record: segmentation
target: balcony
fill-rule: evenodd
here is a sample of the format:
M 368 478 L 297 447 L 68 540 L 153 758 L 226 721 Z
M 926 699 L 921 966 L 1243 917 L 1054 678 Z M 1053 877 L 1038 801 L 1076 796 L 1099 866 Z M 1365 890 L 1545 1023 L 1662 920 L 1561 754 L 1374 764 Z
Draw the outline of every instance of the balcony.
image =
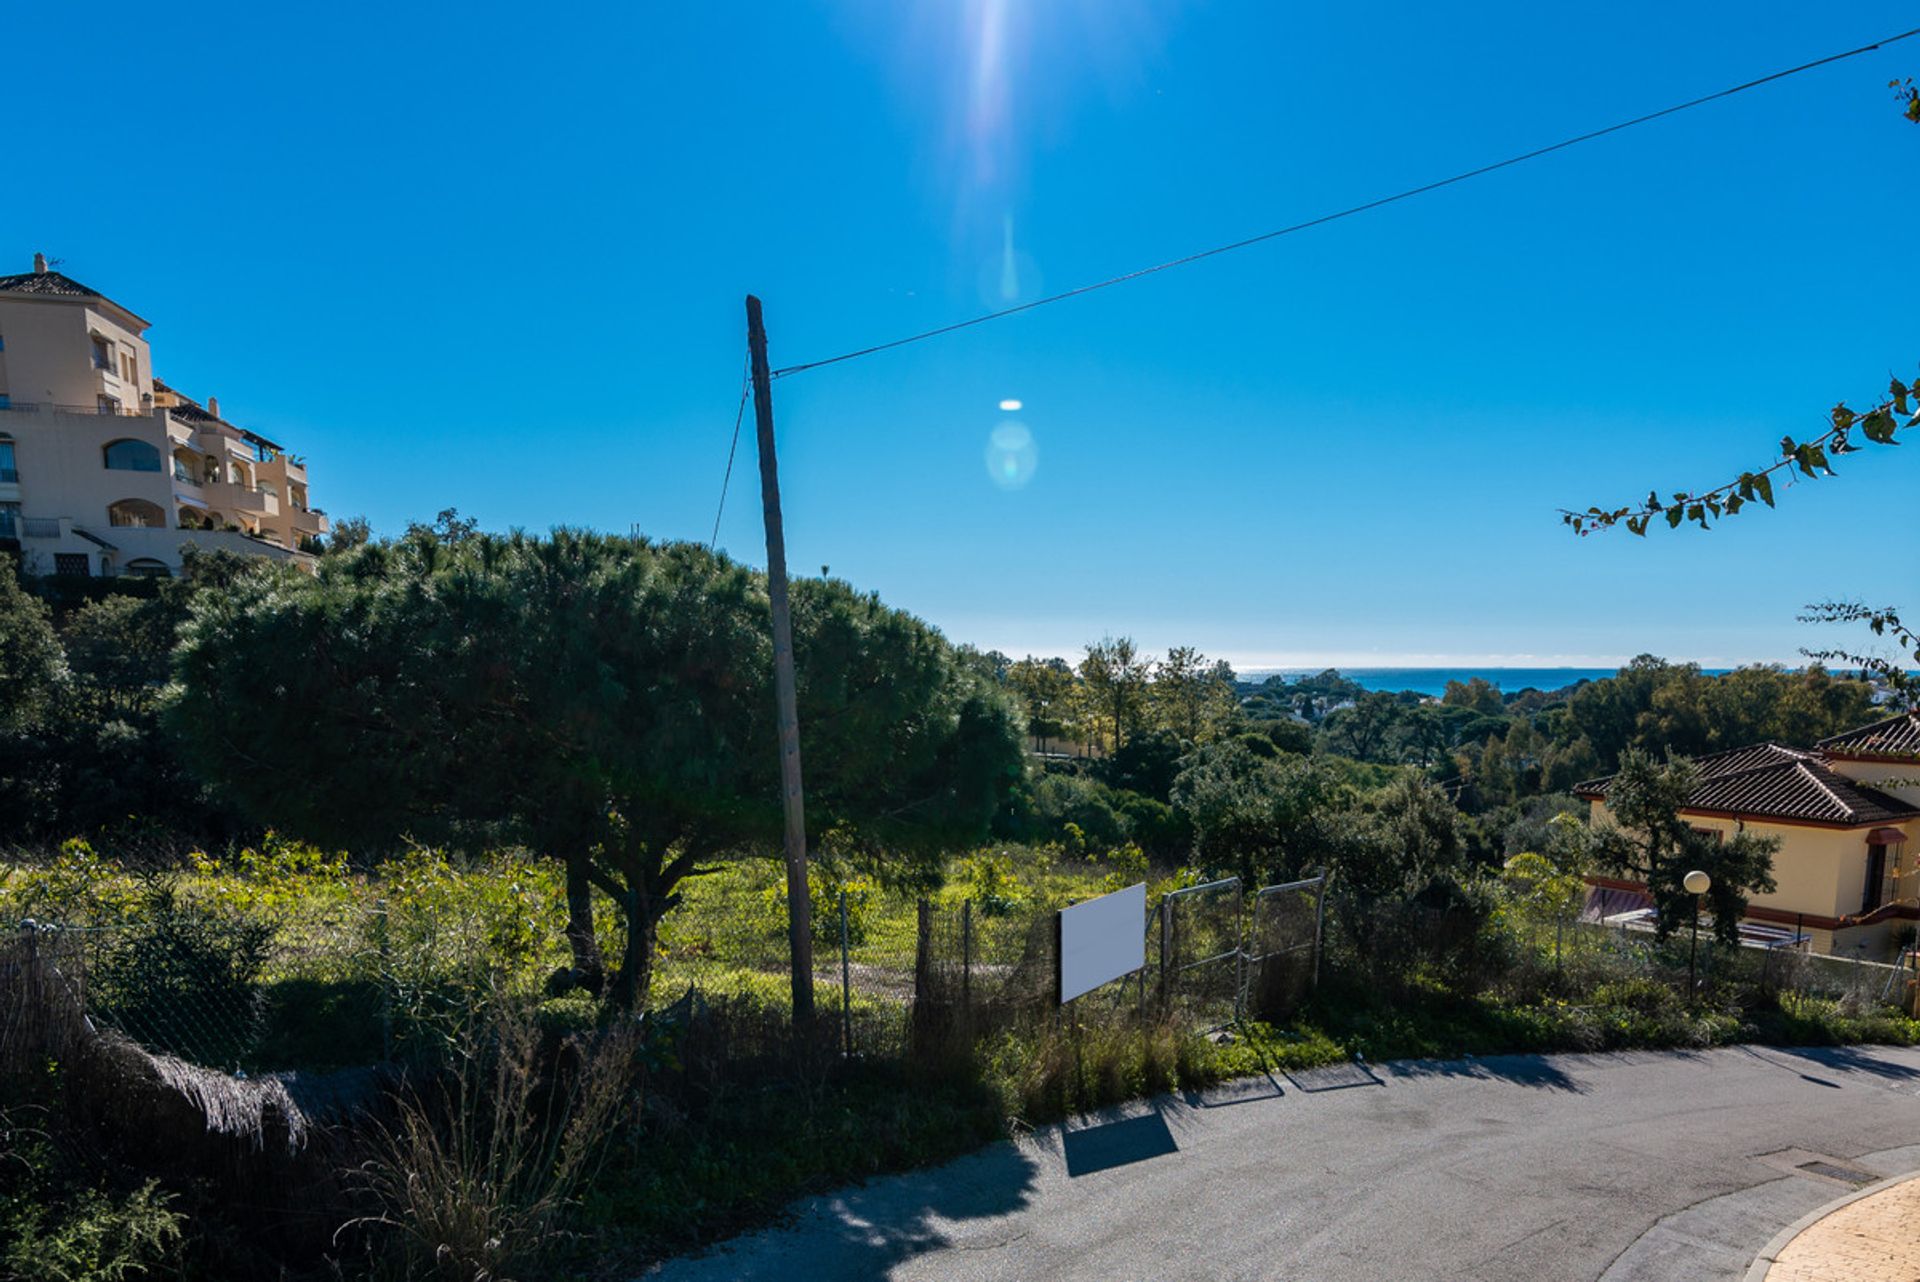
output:
M 27 539 L 58 539 L 62 536 L 60 519 L 54 518 L 25 518 L 21 523 L 20 537 Z
M 50 413 L 91 416 L 109 416 L 143 418 L 151 417 L 153 410 L 123 405 L 107 405 L 103 404 L 87 405 L 12 401 L 0 405 L 0 414 L 13 413 Z
M 229 505 L 237 510 L 267 516 L 277 516 L 280 510 L 278 497 L 270 492 L 230 484 L 231 497 L 228 501 Z

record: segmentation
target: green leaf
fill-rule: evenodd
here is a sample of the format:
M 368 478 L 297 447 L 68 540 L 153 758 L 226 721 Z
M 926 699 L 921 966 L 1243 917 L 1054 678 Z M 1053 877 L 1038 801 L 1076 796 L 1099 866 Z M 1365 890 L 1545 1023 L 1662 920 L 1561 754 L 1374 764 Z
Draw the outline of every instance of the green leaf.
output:
M 1862 431 L 1870 441 L 1881 444 L 1898 444 L 1895 435 L 1897 428 L 1892 412 L 1887 407 L 1881 407 L 1867 413 L 1861 421 Z
M 1677 528 L 1684 518 L 1684 509 L 1677 505 L 1666 509 L 1667 522 L 1670 528 Z
M 1762 474 L 1754 477 L 1754 489 L 1765 504 L 1770 507 L 1775 506 L 1770 478 L 1766 475 Z
M 1856 416 L 1844 402 L 1835 406 L 1831 412 L 1831 417 L 1833 425 L 1836 430 L 1845 430 L 1855 421 Z

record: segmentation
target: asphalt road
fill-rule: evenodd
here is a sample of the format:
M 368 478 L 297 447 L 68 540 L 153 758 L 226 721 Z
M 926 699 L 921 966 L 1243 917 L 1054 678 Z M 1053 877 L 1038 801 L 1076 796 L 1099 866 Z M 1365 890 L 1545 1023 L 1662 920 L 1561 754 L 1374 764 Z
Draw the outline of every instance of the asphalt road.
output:
M 1347 1067 L 1238 1083 L 1197 1099 L 1167 1099 L 1001 1144 L 947 1165 L 800 1202 L 788 1224 L 658 1268 L 659 1280 L 923 1280 L 1304 1279 L 1568 1280 L 1735 1277 L 1775 1231 L 1849 1187 L 1794 1168 L 1809 1155 L 1919 1165 L 1920 1117 L 1920 1051 L 1874 1048 L 1799 1050 L 1735 1048 L 1706 1052 L 1502 1058 Z

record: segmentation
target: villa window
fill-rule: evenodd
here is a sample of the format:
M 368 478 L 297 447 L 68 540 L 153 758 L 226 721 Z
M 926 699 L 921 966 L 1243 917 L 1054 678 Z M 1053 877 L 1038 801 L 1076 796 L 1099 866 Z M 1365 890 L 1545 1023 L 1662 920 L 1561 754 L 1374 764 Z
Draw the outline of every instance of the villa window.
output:
M 111 373 L 113 370 L 112 352 L 106 339 L 98 335 L 91 335 L 92 363 L 95 369 Z
M 121 357 L 121 377 L 130 384 L 138 384 L 136 357 L 130 352 L 122 352 Z
M 108 469 L 158 473 L 162 471 L 161 455 L 158 449 L 150 443 L 134 439 L 122 439 L 108 443 L 103 449 L 104 466 Z
M 0 539 L 19 539 L 21 527 L 20 503 L 0 503 Z
M 84 553 L 56 553 L 54 557 L 56 575 L 63 577 L 91 577 L 90 554 Z
M 165 563 L 151 558 L 138 558 L 129 562 L 123 572 L 130 577 L 151 578 L 171 578 L 171 572 Z
M 102 393 L 97 395 L 96 407 L 98 413 L 102 415 L 111 416 L 119 414 L 121 407 L 121 401 L 116 397 Z
M 109 524 L 115 527 L 140 528 L 164 528 L 166 515 L 158 505 L 143 499 L 129 498 L 112 503 L 108 509 Z
M 17 483 L 19 479 L 17 469 L 14 443 L 11 437 L 0 433 L 0 483 Z

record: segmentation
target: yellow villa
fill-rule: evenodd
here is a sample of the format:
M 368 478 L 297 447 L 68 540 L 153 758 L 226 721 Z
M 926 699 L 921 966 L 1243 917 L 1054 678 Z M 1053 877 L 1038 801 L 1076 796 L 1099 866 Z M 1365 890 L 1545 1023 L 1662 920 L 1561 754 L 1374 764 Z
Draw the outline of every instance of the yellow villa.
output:
M 1920 856 L 1920 713 L 1907 713 L 1822 741 L 1813 751 L 1766 743 L 1698 758 L 1699 781 L 1681 813 L 1696 830 L 1721 834 L 1747 832 L 1780 840 L 1773 862 L 1776 891 L 1753 895 L 1744 921 L 1804 937 L 1812 951 L 1887 960 L 1920 918 Z M 1610 912 L 1645 902 L 1644 887 L 1615 879 L 1591 878 Z M 1611 777 L 1577 785 L 1575 794 L 1590 803 L 1594 823 L 1613 822 L 1606 803 Z
M 186 544 L 308 563 L 316 540 L 330 528 L 326 514 L 311 505 L 305 464 L 270 439 L 227 421 L 214 397 L 201 404 L 154 377 L 143 317 L 54 269 L 36 253 L 32 272 L 0 277 L 0 550 L 19 556 L 25 574 L 84 576 L 177 574 Z

